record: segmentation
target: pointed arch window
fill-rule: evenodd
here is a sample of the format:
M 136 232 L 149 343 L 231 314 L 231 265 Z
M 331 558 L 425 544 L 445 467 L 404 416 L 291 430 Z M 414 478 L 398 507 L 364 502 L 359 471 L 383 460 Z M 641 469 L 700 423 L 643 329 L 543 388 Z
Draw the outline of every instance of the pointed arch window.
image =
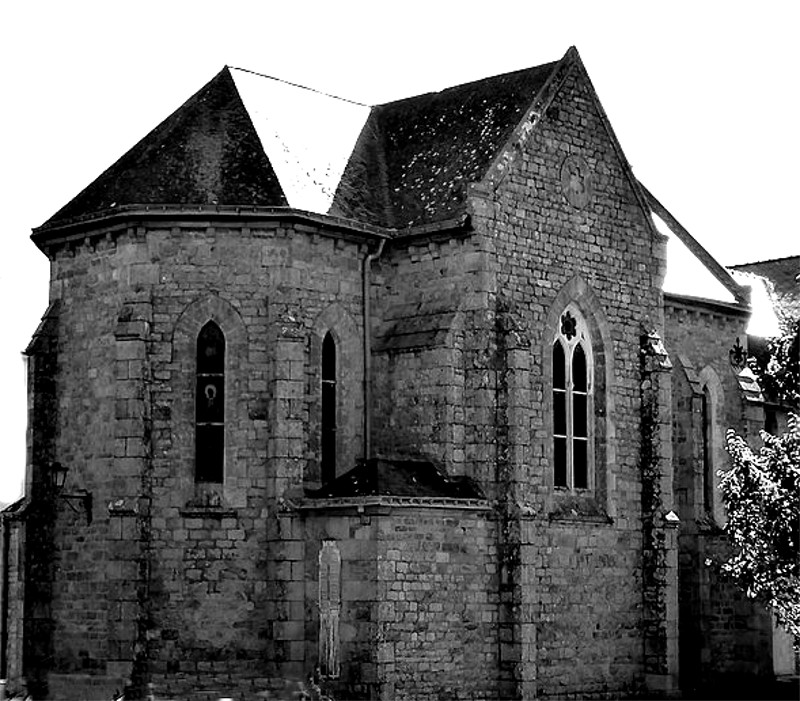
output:
M 335 479 L 336 473 L 337 401 L 337 374 L 336 370 L 337 360 L 336 342 L 329 331 L 323 339 L 322 350 L 321 425 L 321 478 L 324 485 Z
M 702 460 L 703 474 L 703 494 L 704 508 L 707 513 L 712 513 L 714 504 L 713 446 L 713 431 L 710 393 L 708 387 L 704 385 L 701 397 Z
M 225 337 L 219 326 L 210 320 L 199 332 L 197 342 L 195 456 L 195 482 L 222 483 L 224 474 L 225 378 Z
M 590 489 L 592 479 L 592 461 L 593 369 L 591 345 L 585 321 L 576 309 L 569 308 L 561 315 L 558 331 L 555 336 L 552 347 L 553 379 L 553 478 L 555 487 L 574 489 Z

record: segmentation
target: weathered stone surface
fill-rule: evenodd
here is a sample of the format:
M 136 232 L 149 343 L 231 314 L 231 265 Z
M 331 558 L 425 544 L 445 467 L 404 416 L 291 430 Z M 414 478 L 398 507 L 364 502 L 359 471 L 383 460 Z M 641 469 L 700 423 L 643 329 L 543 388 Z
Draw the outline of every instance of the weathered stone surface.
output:
M 743 334 L 744 310 L 663 299 L 665 247 L 579 60 L 560 62 L 540 91 L 485 178 L 464 189 L 465 218 L 436 230 L 379 232 L 365 225 L 289 211 L 235 213 L 228 209 L 130 214 L 130 223 L 90 224 L 74 240 L 39 237 L 52 261 L 51 297 L 60 304 L 29 349 L 32 387 L 31 486 L 43 484 L 41 466 L 55 459 L 70 467 L 68 489 L 92 492 L 92 516 L 61 501 L 47 541 L 29 567 L 45 574 L 45 584 L 26 590 L 26 633 L 46 631 L 23 660 L 20 628 L 9 627 L 10 674 L 49 672 L 53 694 L 118 678 L 133 699 L 154 690 L 157 696 L 290 694 L 317 683 L 339 698 L 429 699 L 596 698 L 665 692 L 711 680 L 702 671 L 710 659 L 718 671 L 767 672 L 765 620 L 704 568 L 703 559 L 719 553 L 720 537 L 708 524 L 702 484 L 698 392 L 713 386 L 716 424 L 755 430 L 760 419 L 758 402 L 742 401 L 727 350 Z M 338 476 L 370 457 L 348 480 L 413 459 L 476 485 L 468 493 L 429 488 L 410 495 L 411 469 L 401 490 L 322 490 L 322 344 L 329 331 L 336 344 L 335 455 Z M 585 435 L 563 429 L 572 441 L 585 438 L 587 484 L 556 485 L 554 342 L 566 321 L 580 316 L 586 389 L 562 388 L 572 406 L 585 401 Z M 196 482 L 197 334 L 211 320 L 224 337 L 224 405 L 221 482 Z M 36 527 L 12 528 L 8 574 L 19 577 L 24 536 Z M 573 476 L 580 459 L 576 442 L 564 469 Z

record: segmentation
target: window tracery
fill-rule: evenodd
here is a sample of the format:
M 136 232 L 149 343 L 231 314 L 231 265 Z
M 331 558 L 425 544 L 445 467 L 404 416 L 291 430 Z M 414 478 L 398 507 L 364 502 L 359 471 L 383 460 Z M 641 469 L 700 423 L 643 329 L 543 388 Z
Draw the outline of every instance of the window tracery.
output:
M 553 442 L 554 487 L 582 490 L 591 488 L 592 473 L 591 468 L 592 463 L 593 369 L 591 344 L 586 322 L 576 309 L 569 308 L 561 315 L 559 327 L 552 344 Z

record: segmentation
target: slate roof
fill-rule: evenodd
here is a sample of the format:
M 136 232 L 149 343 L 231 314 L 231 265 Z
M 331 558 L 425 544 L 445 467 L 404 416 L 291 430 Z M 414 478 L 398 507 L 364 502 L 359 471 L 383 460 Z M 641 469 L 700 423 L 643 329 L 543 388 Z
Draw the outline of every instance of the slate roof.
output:
M 484 496 L 477 484 L 469 478 L 460 476 L 449 476 L 433 463 L 422 461 L 372 459 L 360 462 L 356 467 L 338 477 L 329 484 L 317 490 L 306 490 L 306 496 L 312 498 L 341 498 L 371 496 L 379 496 L 440 498 L 483 499 Z
M 440 221 L 455 216 L 464 204 L 467 183 L 481 180 L 555 67 L 556 62 L 464 84 L 440 91 L 385 104 L 374 108 L 343 176 L 334 204 L 337 213 L 393 228 Z
M 392 229 L 438 222 L 463 214 L 467 183 L 481 180 L 558 63 L 554 62 L 370 108 L 248 71 L 227 67 L 35 232 L 111 212 L 126 205 L 286 207 L 347 218 Z
M 237 90 L 229 70 L 225 68 L 195 95 L 124 155 L 91 184 L 45 223 L 44 227 L 129 204 L 209 204 L 263 206 L 287 206 L 287 201 L 277 176 L 265 154 L 251 120 Z
M 784 322 L 800 319 L 800 255 L 731 266 L 733 270 L 757 275 L 769 280 L 768 291 L 778 316 Z

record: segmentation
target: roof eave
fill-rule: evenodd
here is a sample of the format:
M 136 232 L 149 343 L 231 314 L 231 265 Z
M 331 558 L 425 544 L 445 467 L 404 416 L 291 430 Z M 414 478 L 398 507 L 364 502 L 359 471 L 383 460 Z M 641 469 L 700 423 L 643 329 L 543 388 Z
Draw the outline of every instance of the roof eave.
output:
M 663 292 L 664 306 L 672 306 L 686 308 L 702 308 L 708 311 L 742 317 L 746 317 L 750 315 L 752 311 L 750 305 L 744 302 L 737 302 L 733 303 L 724 301 L 692 296 L 669 292 Z
M 31 239 L 39 249 L 46 253 L 49 247 L 84 238 L 93 232 L 99 236 L 127 227 L 136 221 L 199 220 L 206 221 L 210 219 L 223 222 L 244 221 L 250 222 L 278 220 L 320 225 L 329 231 L 347 233 L 372 239 L 389 239 L 406 241 L 464 233 L 471 231 L 471 219 L 466 213 L 446 220 L 400 229 L 382 227 L 339 216 L 317 213 L 283 206 L 185 205 L 156 205 L 134 204 L 123 206 L 53 225 L 44 225 L 33 230 Z

